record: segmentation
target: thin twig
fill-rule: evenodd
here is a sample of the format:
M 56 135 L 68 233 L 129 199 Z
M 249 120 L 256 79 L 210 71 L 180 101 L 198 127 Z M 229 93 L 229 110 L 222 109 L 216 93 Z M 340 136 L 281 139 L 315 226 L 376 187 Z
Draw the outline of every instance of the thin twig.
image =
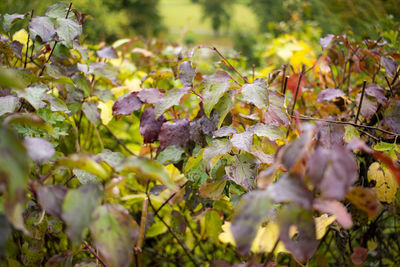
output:
M 156 210 L 154 215 L 157 215 L 160 210 L 174 197 L 177 193 L 178 192 L 176 192 L 172 194 L 168 199 L 164 201 L 162 205 Z M 184 188 L 188 183 L 189 182 L 185 182 L 181 187 L 180 185 L 180 189 Z
M 286 93 L 287 85 L 289 77 L 290 76 L 286 76 L 284 82 L 282 94 L 283 93 L 284 96 Z
M 355 119 L 355 124 L 357 124 L 357 120 L 358 122 L 359 115 L 361 108 L 365 92 L 366 82 L 364 79 L 362 90 L 362 94 L 361 95 L 359 104 L 357 112 Z
M 58 43 L 57 39 L 54 43 L 53 48 L 51 50 L 50 54 L 42 68 L 39 74 L 39 77 L 42 76 L 44 71 L 46 67 L 46 65 L 49 61 L 55 49 L 57 44 L 58 44 Z M 69 14 L 71 10 L 72 5 L 72 1 L 69 5 L 66 16 L 65 18 L 68 19 Z
M 295 95 L 293 101 L 292 110 L 291 108 L 290 114 L 292 117 L 295 108 L 297 97 L 299 92 L 300 86 L 305 70 L 305 66 L 303 63 L 302 69 L 300 73 L 299 78 L 296 89 Z
M 147 197 L 143 200 L 142 209 L 141 219 L 140 223 L 139 236 L 136 246 L 136 247 L 140 249 L 142 248 L 145 235 L 146 224 L 147 220 L 148 210 L 148 197 Z
M 385 79 L 389 87 L 391 94 L 392 97 L 394 95 L 392 86 L 390 82 L 387 77 L 386 75 L 385 78 Z
M 29 25 L 28 27 L 28 35 L 26 47 L 25 59 L 24 64 L 24 69 L 26 69 L 27 64 L 28 52 L 29 48 L 28 50 L 29 47 L 30 37 Z M 33 8 L 31 12 L 31 16 L 30 21 L 33 18 L 34 10 Z M 32 42 L 34 42 L 33 39 Z
M 278 238 L 275 243 L 266 260 L 263 266 L 263 267 L 267 267 L 268 264 L 271 260 L 273 256 L 274 252 L 276 249 L 280 240 L 279 238 Z
M 285 64 L 281 67 L 283 68 L 282 73 L 282 79 L 281 88 L 281 92 L 284 92 L 285 91 L 284 87 L 285 89 L 286 71 L 287 65 Z
M 104 262 L 100 257 L 93 249 L 86 241 L 83 241 L 83 243 L 89 251 L 103 266 L 107 267 L 107 266 Z
M 252 67 L 252 79 L 254 82 L 255 76 L 255 64 L 253 64 Z
M 102 124 L 113 137 L 128 153 L 132 155 L 137 155 L 131 151 L 119 138 L 115 135 L 107 125 L 103 124 Z

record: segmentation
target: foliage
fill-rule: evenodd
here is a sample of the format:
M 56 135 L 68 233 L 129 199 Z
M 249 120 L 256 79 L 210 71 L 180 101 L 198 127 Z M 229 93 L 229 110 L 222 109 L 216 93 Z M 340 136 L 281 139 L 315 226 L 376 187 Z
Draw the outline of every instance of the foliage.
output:
M 105 266 L 204 266 L 230 266 L 236 264 L 339 266 L 358 264 L 395 266 L 399 259 L 398 234 L 400 168 L 398 164 L 400 124 L 399 42 L 395 37 L 357 42 L 344 35 L 328 35 L 320 39 L 320 49 L 288 35 L 279 36 L 264 57 L 279 68 L 264 75 L 266 69 L 248 70 L 244 61 L 227 58 L 216 48 L 205 46 L 188 49 L 156 40 L 128 39 L 117 41 L 112 47 L 86 46 L 79 42 L 82 31 L 82 14 L 64 2 L 49 6 L 45 15 L 2 15 L 0 90 L 0 231 L 0 262 L 5 266 L 95 266 L 97 261 Z M 288 63 L 279 69 L 282 58 Z M 278 59 L 272 59 L 272 52 L 278 53 Z M 203 58 L 204 51 L 214 54 Z
M 229 27 L 230 20 L 231 18 L 231 14 L 230 10 L 232 7 L 234 3 L 234 1 L 230 0 L 212 1 L 214 0 L 201 0 L 199 3 L 202 5 L 203 9 L 203 19 L 209 18 L 211 20 L 212 24 L 212 28 L 217 35 L 222 27 L 222 26 Z

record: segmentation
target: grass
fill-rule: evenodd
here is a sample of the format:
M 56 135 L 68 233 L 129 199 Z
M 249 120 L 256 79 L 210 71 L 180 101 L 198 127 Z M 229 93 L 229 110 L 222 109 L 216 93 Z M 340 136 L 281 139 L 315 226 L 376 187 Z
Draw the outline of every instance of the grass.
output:
M 202 17 L 203 15 L 201 5 L 192 3 L 190 0 L 161 0 L 159 9 L 163 18 L 163 22 L 169 30 L 171 40 L 176 40 L 183 37 L 183 41 L 192 41 L 195 43 L 204 43 L 216 45 L 232 46 L 232 33 L 236 30 L 248 31 L 251 30 L 255 31 L 257 27 L 256 18 L 250 9 L 245 5 L 241 3 L 234 4 L 231 11 L 232 15 L 231 24 L 228 30 L 223 28 L 219 36 L 215 36 L 209 19 L 203 20 Z

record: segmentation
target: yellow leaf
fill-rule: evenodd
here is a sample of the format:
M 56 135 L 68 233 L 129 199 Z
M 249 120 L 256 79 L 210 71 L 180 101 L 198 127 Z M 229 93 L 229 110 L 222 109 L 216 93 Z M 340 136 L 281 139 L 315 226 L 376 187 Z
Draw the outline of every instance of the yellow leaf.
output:
M 98 107 L 101 111 L 100 115 L 102 123 L 106 125 L 111 121 L 113 117 L 112 112 L 112 107 L 114 103 L 112 100 L 108 100 L 106 103 L 99 101 L 98 106 Z
M 231 223 L 229 222 L 224 222 L 224 224 L 222 226 L 222 233 L 219 234 L 219 240 L 224 243 L 232 244 L 232 245 L 236 246 L 234 238 L 232 233 L 230 229 Z
M 325 234 L 327 230 L 327 227 L 331 224 L 336 220 L 336 217 L 334 216 L 330 216 L 327 214 L 323 214 L 319 217 L 314 218 L 314 219 L 316 226 L 316 237 L 318 240 L 322 238 Z
M 380 201 L 383 202 L 391 203 L 395 197 L 398 187 L 397 183 L 392 174 L 388 169 L 382 166 L 377 162 L 375 162 L 370 165 L 368 172 L 368 181 L 374 181 L 377 183 L 373 189 L 376 193 Z
M 28 33 L 23 29 L 22 29 L 18 31 L 13 35 L 12 39 L 15 41 L 18 41 L 23 44 L 26 44 L 27 42 L 28 37 Z
M 356 187 L 352 189 L 347 193 L 346 198 L 348 200 L 355 206 L 359 209 L 367 213 L 367 214 L 369 218 L 370 219 L 376 216 L 379 211 L 379 202 L 378 197 L 374 190 L 370 189 L 371 188 L 360 187 Z
M 251 251 L 256 253 L 259 252 L 270 252 L 273 248 L 275 244 L 279 237 L 279 226 L 275 221 L 271 221 L 264 227 L 260 227 L 254 240 L 251 249 Z M 275 256 L 276 255 L 281 252 L 288 252 L 285 248 L 284 244 L 281 242 L 279 242 L 274 252 Z M 295 234 L 291 231 L 290 235 L 294 235 Z

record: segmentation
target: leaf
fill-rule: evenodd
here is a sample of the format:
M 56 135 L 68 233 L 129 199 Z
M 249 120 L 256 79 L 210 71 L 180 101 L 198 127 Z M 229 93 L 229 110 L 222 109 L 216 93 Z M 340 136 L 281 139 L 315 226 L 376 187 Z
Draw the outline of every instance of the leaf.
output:
M 384 67 L 386 74 L 387 74 L 391 77 L 395 77 L 394 76 L 397 70 L 398 66 L 397 62 L 391 58 L 383 56 L 381 58 L 380 64 Z
M 114 102 L 111 100 L 106 101 L 105 103 L 101 101 L 98 102 L 98 107 L 100 110 L 100 118 L 103 124 L 106 125 L 111 121 L 113 117 L 112 109 Z
M 390 204 L 395 198 L 398 189 L 398 185 L 391 172 L 386 168 L 380 165 L 379 162 L 375 162 L 370 165 L 368 172 L 368 181 L 375 181 L 375 185 L 372 189 L 377 193 L 378 199 L 382 202 L 386 202 Z
M 242 153 L 229 158 L 227 163 L 225 167 L 226 174 L 229 179 L 242 186 L 248 190 L 252 190 L 255 186 L 255 182 L 257 174 L 258 163 L 256 159 L 251 155 L 247 153 Z
M 3 88 L 17 89 L 18 90 L 25 89 L 28 83 L 21 78 L 21 74 L 17 71 L 14 69 L 9 69 L 4 67 L 0 67 L 0 86 Z
M 101 57 L 99 58 L 110 59 L 114 59 L 118 58 L 118 56 L 116 50 L 111 46 L 107 46 L 100 50 L 96 51 L 97 56 Z
M 138 97 L 137 96 L 137 92 L 133 92 L 127 96 L 115 102 L 112 108 L 113 114 L 114 115 L 131 115 L 133 111 L 138 110 L 142 107 L 142 103 Z
M 356 139 L 354 138 L 360 139 L 360 134 L 357 129 L 357 128 L 351 125 L 346 125 L 345 128 L 345 133 L 343 138 L 346 143 L 348 143 L 354 139 Z
M 82 33 L 82 25 L 81 25 L 77 22 L 71 19 L 61 18 L 57 18 L 55 23 L 56 27 L 56 31 L 60 40 L 62 44 L 69 48 L 73 48 L 73 41 L 79 37 Z
M 211 112 L 214 107 L 219 101 L 224 94 L 229 88 L 231 84 L 227 81 L 223 81 L 225 82 L 208 82 L 205 86 L 202 93 L 203 93 L 203 103 L 204 111 L 207 117 L 210 117 Z
M 46 140 L 41 138 L 33 137 L 28 137 L 28 136 L 24 138 L 24 144 L 27 150 L 27 152 L 30 158 L 35 162 L 39 164 L 43 164 L 45 162 L 53 156 L 55 152 L 55 150 L 52 144 Z
M 257 108 L 262 109 L 267 109 L 269 105 L 268 87 L 265 80 L 263 79 L 257 79 L 251 84 L 247 84 L 243 85 L 241 92 L 244 101 L 254 104 Z
M 230 136 L 238 132 L 236 128 L 232 126 L 225 126 L 213 132 L 213 137 L 223 137 Z
M 214 107 L 214 111 L 218 114 L 219 118 L 217 126 L 219 128 L 222 124 L 227 114 L 233 109 L 234 105 L 234 100 L 235 90 L 229 90 L 228 92 L 224 93 L 224 95 L 220 98 L 218 102 Z
M 53 128 L 48 124 L 39 116 L 33 113 L 15 113 L 10 115 L 4 120 L 4 124 L 7 125 L 19 124 L 20 125 L 27 125 L 33 127 L 42 129 L 47 131 L 51 133 L 53 132 Z
M 0 126 L 0 182 L 3 188 L 3 201 L 4 211 L 9 222 L 13 224 L 14 227 L 27 233 L 22 215 L 24 209 L 25 197 L 25 193 L 28 183 L 29 162 L 27 156 L 25 148 L 22 144 L 11 131 L 3 126 Z
M 83 185 L 76 189 L 70 189 L 66 195 L 64 201 L 62 208 L 62 217 L 65 222 L 67 226 L 67 235 L 75 245 L 79 245 L 84 238 L 85 233 L 84 230 L 91 225 L 92 218 L 92 214 L 96 208 L 100 205 L 102 197 L 102 193 L 100 189 L 98 184 L 87 184 Z
M 263 120 L 262 120 L 265 124 L 279 126 L 285 126 L 289 125 L 290 122 L 288 114 L 286 109 L 285 100 L 284 96 L 276 91 L 270 90 L 269 93 L 269 106 L 267 111 L 263 110 Z
M 180 100 L 187 92 L 187 88 L 184 88 L 180 89 L 172 89 L 166 92 L 162 98 L 156 103 L 155 108 L 155 117 L 158 118 L 167 110 L 173 106 L 178 105 L 179 105 L 180 101 Z
M 88 102 L 84 102 L 82 106 L 82 110 L 83 112 L 86 116 L 89 121 L 95 125 L 97 125 L 100 121 L 100 113 L 99 111 L 96 103 L 92 101 Z
M 13 113 L 19 103 L 19 99 L 16 96 L 12 95 L 7 95 L 9 96 L 0 97 L 0 116 L 2 116 L 7 113 Z
M 385 96 L 385 92 L 383 88 L 376 84 L 372 83 L 367 86 L 365 90 L 365 94 L 374 98 L 378 101 L 377 102 L 385 106 L 388 100 Z
M 66 157 L 57 160 L 56 166 L 60 166 L 67 167 L 74 169 L 79 169 L 93 174 L 103 179 L 104 179 L 108 178 L 108 174 L 106 170 L 98 163 L 90 157 L 86 155 L 80 154 L 73 154 Z
M 343 91 L 339 89 L 329 88 L 323 90 L 318 94 L 317 98 L 317 102 L 328 101 L 330 101 L 338 97 L 344 96 L 345 95 Z
M 126 158 L 115 170 L 120 171 L 135 172 L 139 177 L 147 179 L 154 179 L 159 181 L 163 184 L 167 186 L 171 189 L 175 189 L 176 187 L 172 180 L 169 176 L 165 168 L 159 163 L 146 158 L 138 157 L 131 156 Z
M 214 164 L 213 163 L 213 159 L 218 156 L 224 155 L 232 151 L 232 145 L 230 141 L 225 139 L 221 139 L 223 140 L 214 140 L 208 147 L 204 149 L 203 156 L 203 164 L 207 166 L 207 169 L 211 169 Z
M 33 40 L 35 40 L 38 35 L 41 39 L 43 43 L 47 43 L 55 38 L 56 34 L 56 31 L 54 25 L 54 19 L 47 17 L 42 16 L 40 17 L 35 17 L 30 20 L 29 25 L 29 29 L 30 35 Z
M 1 213 L 0 214 L 0 255 L 2 255 L 3 257 L 5 250 L 5 246 L 12 232 L 11 226 L 7 220 L 5 215 Z
M 245 255 L 249 253 L 251 246 L 253 241 L 256 236 L 257 230 L 259 226 L 263 221 L 267 219 L 270 214 L 269 213 L 272 207 L 272 203 L 266 191 L 252 191 L 245 194 L 238 204 L 236 211 L 236 215 L 233 217 L 230 229 L 232 233 L 239 252 L 240 254 Z
M 373 189 L 361 187 L 355 187 L 351 190 L 350 190 L 346 196 L 346 199 L 349 201 L 359 209 L 367 213 L 367 214 L 369 218 L 370 219 L 374 217 L 378 214 L 379 208 L 379 201 L 377 195 Z
M 93 215 L 93 221 L 90 226 L 90 230 L 92 234 L 96 248 L 98 249 L 101 256 L 105 261 L 108 266 L 123 267 L 128 267 L 131 263 L 133 255 L 133 248 L 138 238 L 139 232 L 139 228 L 136 222 L 131 217 L 125 208 L 116 204 L 105 204 L 96 209 Z
M 318 124 L 316 135 L 319 136 L 319 140 L 325 148 L 333 148 L 339 146 L 343 146 L 344 142 L 343 143 L 344 133 L 344 126 L 339 124 L 330 123 L 326 123 L 324 122 L 320 124 Z
M 200 185 L 199 192 L 200 196 L 203 198 L 214 200 L 219 200 L 222 194 L 224 189 L 227 182 L 226 180 L 221 180 L 223 181 L 217 181 L 213 183 L 204 183 Z
M 182 158 L 182 154 L 185 152 L 183 148 L 174 146 L 168 146 L 168 147 L 159 153 L 156 160 L 157 160 L 157 162 L 163 165 L 167 165 L 173 163 L 178 163 Z
M 360 112 L 362 115 L 368 119 L 371 119 L 374 115 L 377 110 L 378 106 L 377 102 L 376 102 L 372 99 L 366 95 L 365 95 L 363 99 L 363 100 Z M 356 98 L 357 105 L 361 104 L 360 103 L 361 93 L 359 93 Z
M 222 231 L 222 221 L 220 216 L 218 212 L 214 210 L 210 210 L 206 213 L 205 218 L 205 229 L 208 236 L 212 238 L 211 239 L 216 241 L 217 240 L 219 235 Z
M 327 229 L 335 220 L 336 219 L 335 216 L 328 216 L 328 214 L 322 214 L 321 216 L 314 218 L 316 229 L 316 239 L 320 240 L 321 239 L 323 238 L 326 233 Z
M 313 202 L 313 208 L 319 211 L 324 213 L 328 213 L 334 215 L 336 219 L 344 228 L 349 229 L 353 226 L 351 215 L 348 212 L 345 206 L 340 202 L 336 200 L 330 200 L 317 198 Z
M 163 95 L 157 88 L 152 88 L 148 89 L 143 89 L 138 92 L 137 97 L 143 102 L 149 104 L 155 104 L 162 99 Z
M 61 185 L 43 185 L 45 186 L 40 186 L 37 190 L 37 194 L 39 202 L 42 208 L 48 213 L 60 219 L 61 219 L 62 213 L 63 202 L 68 190 L 65 186 Z
M 6 32 L 9 32 L 13 24 L 20 20 L 21 20 L 25 18 L 25 15 L 23 14 L 3 14 L 1 24 L 3 28 Z
M 65 18 L 67 14 L 69 5 L 67 2 L 58 2 L 48 7 L 45 13 L 46 16 L 52 18 Z
M 171 146 L 185 147 L 189 141 L 190 135 L 190 125 L 189 120 L 185 119 L 178 119 L 173 122 L 166 122 L 162 124 L 160 134 L 159 132 L 160 148 L 165 149 L 166 147 Z
M 192 87 L 193 85 L 193 79 L 196 73 L 196 68 L 191 65 L 193 65 L 191 61 L 185 61 L 181 63 L 179 67 L 179 78 L 183 85 L 187 87 Z
M 286 247 L 298 261 L 304 262 L 310 259 L 314 254 L 317 248 L 319 242 L 316 240 L 316 236 L 315 223 L 312 215 L 312 211 L 307 211 L 293 205 L 285 205 L 280 211 L 278 215 L 278 221 L 280 228 L 280 240 L 284 243 Z M 296 239 L 292 239 L 289 234 L 289 230 L 292 225 L 297 225 L 298 233 Z
M 139 131 L 143 138 L 143 142 L 146 143 L 151 143 L 157 141 L 161 130 L 161 127 L 166 120 L 165 120 L 164 116 L 161 116 L 157 119 L 155 119 L 155 114 L 154 107 L 150 107 L 143 111 L 143 112 L 140 119 L 140 126 Z
M 342 199 L 347 193 L 350 188 L 357 179 L 358 177 L 358 173 L 357 164 L 352 153 L 346 150 L 342 147 L 337 147 L 330 150 L 320 147 L 318 147 L 309 160 L 307 167 L 307 173 L 311 181 L 317 189 L 321 191 L 322 197 L 330 199 Z
M 233 146 L 240 150 L 246 151 L 250 151 L 251 150 L 251 146 L 253 142 L 253 133 L 248 131 L 245 131 L 245 132 L 234 134 L 232 135 L 231 142 Z
M 176 210 L 172 210 L 171 215 L 171 226 L 174 232 L 181 234 L 179 235 L 184 235 L 186 231 L 186 223 L 185 218 L 180 212 Z
M 279 225 L 274 221 L 269 221 L 267 225 L 264 227 L 260 227 L 257 232 L 257 234 L 253 242 L 251 249 L 252 252 L 271 252 L 274 247 L 275 244 L 279 237 Z M 274 254 L 277 255 L 282 252 L 286 253 L 290 253 L 285 248 L 283 243 L 279 241 L 274 251 Z
M 73 173 L 77 178 L 81 184 L 95 183 L 99 183 L 102 181 L 96 177 L 97 176 L 89 172 L 83 170 L 77 169 L 73 169 Z
M 328 47 L 331 42 L 335 39 L 336 39 L 336 36 L 332 34 L 327 34 L 325 37 L 321 38 L 320 39 L 320 44 L 323 50 Z
M 294 177 L 287 174 L 283 174 L 278 180 L 278 181 L 267 187 L 266 191 L 267 191 L 271 199 L 275 202 L 279 203 L 291 201 L 296 203 L 301 206 L 305 209 L 311 209 L 313 197 L 312 192 L 307 189 L 306 185 L 302 182 L 300 177 Z
M 359 265 L 363 264 L 363 262 L 367 259 L 368 253 L 368 249 L 360 247 L 356 247 L 358 248 L 355 248 L 350 258 L 353 264 Z
M 247 130 L 247 131 L 251 132 L 260 137 L 267 137 L 269 140 L 274 141 L 278 139 L 284 138 L 286 133 L 279 128 L 273 125 L 269 125 L 261 123 L 257 123 L 257 124 L 250 126 Z
M 389 104 L 384 113 L 384 120 L 385 124 L 389 126 L 396 134 L 400 134 L 400 100 L 394 100 L 394 99 L 389 101 Z
M 47 104 L 41 100 L 45 99 L 44 98 L 45 94 L 48 89 L 48 87 L 42 84 L 36 84 L 21 90 L 17 91 L 18 96 L 24 98 L 37 110 L 37 109 L 42 108 Z

